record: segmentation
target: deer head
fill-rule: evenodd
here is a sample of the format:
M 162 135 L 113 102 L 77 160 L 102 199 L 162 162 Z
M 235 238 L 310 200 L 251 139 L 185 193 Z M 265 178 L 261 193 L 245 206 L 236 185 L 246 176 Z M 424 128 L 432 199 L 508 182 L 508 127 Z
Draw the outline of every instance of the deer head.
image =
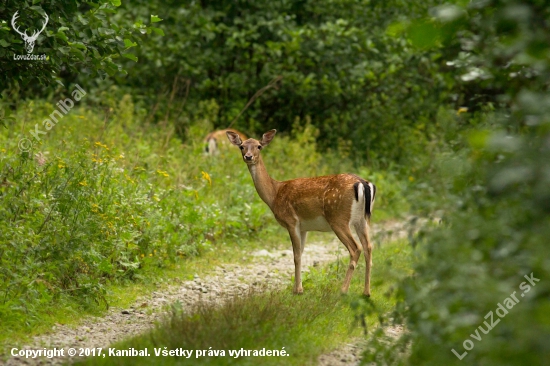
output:
M 227 135 L 230 142 L 240 148 L 243 159 L 247 165 L 254 165 L 258 163 L 260 155 L 260 151 L 263 147 L 268 145 L 274 137 L 277 131 L 274 129 L 263 134 L 262 139 L 259 141 L 251 138 L 244 141 L 242 141 L 240 137 L 237 133 L 230 131 L 226 131 Z
M 15 22 L 18 17 L 18 10 L 13 16 L 11 23 L 14 30 L 19 34 L 20 34 L 25 43 L 25 46 L 27 53 L 32 53 L 34 48 L 35 42 L 40 34 L 45 28 L 47 24 L 49 19 L 47 14 L 45 14 L 45 19 L 41 31 L 34 31 L 32 35 L 30 36 L 27 35 L 26 31 L 22 33 L 18 28 L 15 23 Z

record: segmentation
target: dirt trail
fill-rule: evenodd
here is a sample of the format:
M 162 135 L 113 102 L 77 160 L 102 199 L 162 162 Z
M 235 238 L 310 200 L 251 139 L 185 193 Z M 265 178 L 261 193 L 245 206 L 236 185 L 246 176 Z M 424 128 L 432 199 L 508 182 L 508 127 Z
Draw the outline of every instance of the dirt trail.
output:
M 266 290 L 289 284 L 294 271 L 294 267 L 291 250 L 278 250 L 274 251 L 260 250 L 250 254 L 262 259 L 252 264 L 243 265 L 235 264 L 227 264 L 214 268 L 209 274 L 202 277 L 195 276 L 194 280 L 186 280 L 162 290 L 153 292 L 140 298 L 129 309 L 111 308 L 104 317 L 91 317 L 84 320 L 75 328 L 64 325 L 55 326 L 51 333 L 35 337 L 31 342 L 20 349 L 63 348 L 66 355 L 68 348 L 105 348 L 114 342 L 145 332 L 164 316 L 168 305 L 179 301 L 184 310 L 199 301 L 221 302 L 227 297 L 246 292 L 255 287 L 260 290 Z M 310 267 L 332 262 L 339 257 L 347 258 L 348 255 L 340 241 L 335 240 L 328 243 L 307 243 L 302 258 L 303 272 L 308 271 Z M 398 222 L 388 222 L 373 227 L 374 241 L 386 242 L 407 236 L 409 232 L 406 220 Z M 24 365 L 56 365 L 67 361 L 67 359 L 57 357 L 49 359 L 45 358 L 28 359 L 13 356 L 4 363 L 9 366 Z M 357 351 L 352 352 L 344 347 L 327 356 L 327 360 L 343 360 L 347 354 L 360 355 Z M 347 361 L 343 363 L 327 363 L 320 360 L 321 365 L 345 364 L 350 365 Z M 361 349 L 357 343 L 349 346 L 354 349 Z M 358 361 L 357 356 L 352 359 Z
M 318 359 L 318 366 L 359 366 L 363 353 L 367 347 L 368 343 L 366 337 L 358 337 L 330 352 L 322 355 Z M 397 325 L 393 326 L 389 325 L 384 328 L 385 333 L 389 339 L 397 340 L 403 333 L 404 329 L 402 325 Z M 368 366 L 376 366 L 375 363 L 369 363 Z

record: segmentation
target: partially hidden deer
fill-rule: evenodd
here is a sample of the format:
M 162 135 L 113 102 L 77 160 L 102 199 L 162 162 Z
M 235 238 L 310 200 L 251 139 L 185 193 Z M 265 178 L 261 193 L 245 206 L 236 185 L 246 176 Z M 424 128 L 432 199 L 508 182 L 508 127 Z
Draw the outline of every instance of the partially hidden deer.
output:
M 224 129 L 222 130 L 217 130 L 210 133 L 206 136 L 204 140 L 205 144 L 205 150 L 204 148 L 205 153 L 211 156 L 218 155 L 219 153 L 219 144 L 227 143 L 226 137 L 226 132 L 230 131 L 239 135 L 242 140 L 246 140 L 248 138 L 245 134 L 234 129 Z
M 370 279 L 372 263 L 372 245 L 369 235 L 369 227 L 376 191 L 375 185 L 353 174 L 343 174 L 278 181 L 269 176 L 261 156 L 261 150 L 271 142 L 277 132 L 273 129 L 265 133 L 260 141 L 252 138 L 243 141 L 239 135 L 231 131 L 226 132 L 230 142 L 240 148 L 243 160 L 247 165 L 259 196 L 270 208 L 279 224 L 288 230 L 293 248 L 295 271 L 294 293 L 299 294 L 303 293 L 301 277 L 301 259 L 308 231 L 334 232 L 350 253 L 350 261 L 342 288 L 342 293 L 347 293 L 353 273 L 357 265 L 360 254 L 364 251 L 366 271 L 364 295 L 370 296 Z M 353 238 L 352 229 L 357 233 L 360 244 Z

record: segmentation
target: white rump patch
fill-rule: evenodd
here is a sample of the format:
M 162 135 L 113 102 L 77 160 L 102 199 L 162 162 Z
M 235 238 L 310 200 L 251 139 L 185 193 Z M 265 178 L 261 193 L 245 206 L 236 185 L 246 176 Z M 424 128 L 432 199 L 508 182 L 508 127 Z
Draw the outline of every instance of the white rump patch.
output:
M 369 182 L 368 184 L 370 191 L 371 202 L 370 203 L 370 211 L 372 214 L 373 209 L 373 205 L 375 200 L 374 193 L 374 188 L 373 184 Z
M 350 221 L 349 224 L 351 230 L 356 224 L 360 223 L 365 220 L 365 215 L 364 211 L 365 205 L 365 196 L 364 192 L 365 188 L 361 182 L 358 186 L 358 200 L 354 200 L 352 201 Z
M 212 138 L 208 140 L 208 144 L 209 154 L 212 155 L 217 155 L 219 152 L 217 147 L 217 143 L 215 139 L 213 138 Z

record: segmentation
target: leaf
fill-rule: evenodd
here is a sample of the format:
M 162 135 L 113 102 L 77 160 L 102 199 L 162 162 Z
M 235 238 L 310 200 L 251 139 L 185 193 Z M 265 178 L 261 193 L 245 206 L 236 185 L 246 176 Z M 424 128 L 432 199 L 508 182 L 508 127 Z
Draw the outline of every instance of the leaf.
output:
M 162 21 L 163 19 L 160 18 L 156 15 L 151 15 L 151 23 L 154 23 Z
M 81 42 L 69 42 L 69 45 L 72 47 L 85 50 L 88 48 Z
M 3 47 L 8 47 L 10 44 L 3 39 L 0 39 L 0 45 Z
M 403 33 L 406 29 L 407 27 L 407 23 L 403 21 L 400 21 L 392 23 L 387 27 L 386 32 L 386 34 L 393 37 L 397 37 Z
M 67 42 L 68 42 L 68 38 L 63 32 L 60 32 L 56 33 L 55 37 L 63 40 Z
M 163 30 L 159 28 L 154 27 L 150 27 L 154 32 L 161 36 L 164 36 L 165 34 Z
M 111 4 L 117 7 L 121 5 L 121 0 L 111 0 Z
M 98 28 L 99 35 L 105 36 L 114 34 L 116 32 L 112 29 L 103 27 Z
M 472 148 L 480 150 L 485 148 L 487 144 L 487 142 L 490 136 L 490 132 L 486 130 L 475 130 L 477 131 L 472 131 L 468 136 L 468 140 Z
M 131 53 L 125 53 L 121 55 L 123 55 L 123 56 L 136 62 L 138 62 L 138 57 Z
M 137 46 L 137 43 L 133 42 L 129 39 L 124 39 L 124 44 L 126 48 L 129 48 Z
M 83 17 L 82 16 L 80 13 L 78 16 L 78 20 L 79 20 L 81 24 L 85 25 L 89 24 L 89 21 Z
M 68 54 L 71 50 L 71 48 L 70 47 L 62 46 L 64 47 L 59 47 L 58 49 L 61 53 L 66 54 Z
M 84 53 L 80 50 L 77 48 L 75 47 L 71 49 L 71 53 L 73 53 L 78 59 L 83 60 L 85 59 L 85 57 Z
M 466 11 L 459 6 L 450 4 L 444 4 L 431 9 L 433 16 L 442 22 L 451 22 L 461 18 L 466 15 Z

